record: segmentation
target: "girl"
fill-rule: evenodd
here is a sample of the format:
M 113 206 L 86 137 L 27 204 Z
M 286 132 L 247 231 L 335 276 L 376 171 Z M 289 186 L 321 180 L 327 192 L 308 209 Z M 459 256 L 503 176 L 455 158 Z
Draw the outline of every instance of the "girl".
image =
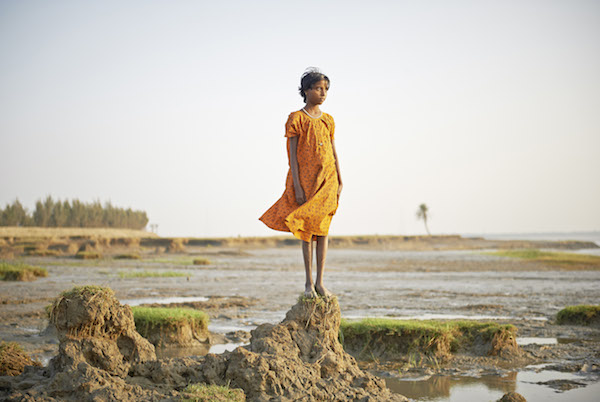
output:
M 330 84 L 329 78 L 315 69 L 309 69 L 302 76 L 299 91 L 305 102 L 305 106 L 301 110 L 290 113 L 286 125 L 287 149 L 290 168 L 287 175 L 286 188 L 281 198 L 263 214 L 260 220 L 274 230 L 292 232 L 294 236 L 302 240 L 302 247 L 306 276 L 305 297 L 316 297 L 315 291 L 323 297 L 332 296 L 323 284 L 323 275 L 328 243 L 328 232 L 331 220 L 337 209 L 342 187 L 340 168 L 334 141 L 334 121 L 331 115 L 322 112 L 319 106 L 325 101 Z M 312 279 L 313 241 L 316 241 L 317 267 L 317 277 L 314 286 Z

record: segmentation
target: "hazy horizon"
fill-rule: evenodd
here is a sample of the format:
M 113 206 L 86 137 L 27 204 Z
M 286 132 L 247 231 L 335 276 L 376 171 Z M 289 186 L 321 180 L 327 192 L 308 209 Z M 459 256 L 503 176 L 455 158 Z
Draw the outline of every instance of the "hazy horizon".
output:
M 331 225 L 330 235 L 379 234 L 425 234 L 424 225 L 414 216 L 420 203 L 428 204 L 431 214 L 429 225 L 432 234 L 587 232 L 600 230 L 600 2 L 589 0 L 462 1 L 444 2 L 379 1 L 368 3 L 345 1 L 291 3 L 274 1 L 243 2 L 161 1 L 97 2 L 57 1 L 45 3 L 26 1 L 0 3 L 0 168 L 3 172 L 0 190 L 0 208 L 17 198 L 30 210 L 42 198 L 110 201 L 115 206 L 146 211 L 161 236 L 214 237 L 283 235 L 266 228 L 257 218 L 282 195 L 287 169 L 284 128 L 288 114 L 303 107 L 297 88 L 301 74 L 308 66 L 317 66 L 332 79 L 330 93 L 322 108 L 336 120 L 336 142 L 344 183 L 340 207 Z

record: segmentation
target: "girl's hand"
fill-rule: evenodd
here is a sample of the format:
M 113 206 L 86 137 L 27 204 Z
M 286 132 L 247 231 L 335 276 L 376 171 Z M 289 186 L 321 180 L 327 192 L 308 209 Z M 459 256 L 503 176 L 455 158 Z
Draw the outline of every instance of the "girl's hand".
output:
M 299 205 L 303 205 L 306 201 L 306 197 L 304 192 L 302 188 L 300 186 L 299 188 L 295 188 L 295 195 L 296 201 Z
M 338 202 L 343 188 L 343 184 L 341 183 L 339 183 L 338 188 L 337 194 L 338 200 Z

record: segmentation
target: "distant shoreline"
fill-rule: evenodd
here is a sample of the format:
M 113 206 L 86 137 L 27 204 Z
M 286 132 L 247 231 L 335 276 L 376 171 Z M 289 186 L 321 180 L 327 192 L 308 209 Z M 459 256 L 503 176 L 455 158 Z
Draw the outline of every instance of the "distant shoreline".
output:
M 168 253 L 182 253 L 208 247 L 241 249 L 295 247 L 300 246 L 300 240 L 288 235 L 265 237 L 196 238 L 180 237 L 160 237 L 154 233 L 135 230 L 103 228 L 44 228 L 22 227 L 0 227 L 0 258 L 11 258 L 21 256 L 73 256 L 79 252 L 93 252 L 108 256 L 128 252 L 134 252 L 140 255 Z M 458 235 L 409 236 L 393 235 L 360 235 L 355 236 L 330 236 L 330 247 L 341 249 L 360 249 L 414 251 L 530 249 L 582 250 L 587 249 L 600 249 L 599 245 L 593 241 L 571 240 L 538 240 L 488 239 L 481 237 L 465 237 Z

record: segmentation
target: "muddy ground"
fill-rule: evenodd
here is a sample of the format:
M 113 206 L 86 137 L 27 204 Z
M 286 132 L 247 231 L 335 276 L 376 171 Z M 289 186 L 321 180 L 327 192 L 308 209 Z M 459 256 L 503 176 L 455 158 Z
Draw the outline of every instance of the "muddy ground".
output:
M 597 304 L 600 299 L 600 270 L 565 270 L 539 263 L 486 255 L 474 250 L 411 251 L 357 248 L 350 249 L 330 247 L 325 284 L 338 296 L 343 318 L 365 317 L 493 319 L 514 324 L 518 329 L 518 338 L 527 354 L 527 359 L 513 361 L 462 356 L 444 364 L 432 361 L 361 362 L 362 366 L 387 379 L 390 387 L 408 396 L 405 387 L 410 380 L 416 388 L 430 382 L 436 384 L 425 393 L 430 396 L 443 389 L 439 400 L 452 400 L 450 386 L 454 378 L 503 378 L 542 369 L 582 376 L 576 379 L 550 380 L 538 385 L 568 400 L 572 389 L 596 389 L 600 372 L 600 329 L 572 326 L 558 326 L 553 323 L 555 314 L 567 304 Z M 171 304 L 199 308 L 209 313 L 211 320 L 209 328 L 220 342 L 233 346 L 248 342 L 247 333 L 259 324 L 280 322 L 303 288 L 304 274 L 299 247 L 264 248 L 188 247 L 184 253 L 147 255 L 141 260 L 117 260 L 108 258 L 97 261 L 82 261 L 66 257 L 24 257 L 26 262 L 48 268 L 49 276 L 33 282 L 0 282 L 0 336 L 2 340 L 19 342 L 29 352 L 43 362 L 56 353 L 58 342 L 52 334 L 44 331 L 47 325 L 44 309 L 59 293 L 76 285 L 92 284 L 111 287 L 121 302 L 132 304 Z M 133 271 L 172 271 L 185 273 L 185 277 L 157 278 L 120 278 L 119 273 Z M 199 257 L 209 258 L 211 265 L 193 266 L 192 260 Z M 419 400 L 421 394 L 416 393 L 412 397 Z

